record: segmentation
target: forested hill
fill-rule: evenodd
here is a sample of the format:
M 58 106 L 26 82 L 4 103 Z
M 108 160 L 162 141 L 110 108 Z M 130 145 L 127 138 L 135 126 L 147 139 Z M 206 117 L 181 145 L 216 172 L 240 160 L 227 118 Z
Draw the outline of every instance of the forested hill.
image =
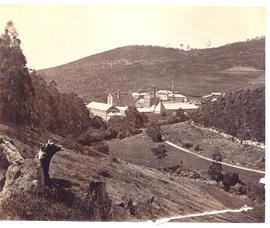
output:
M 235 136 L 243 140 L 255 140 L 261 142 L 265 142 L 265 88 L 260 88 L 253 90 L 244 90 L 226 94 L 226 96 L 218 98 L 217 101 L 213 102 L 209 101 L 202 105 L 199 110 L 197 118 L 194 118 L 194 121 L 207 127 L 213 127 L 217 129 L 221 130 L 233 136 Z
M 67 92 L 76 92 L 87 101 L 93 99 L 100 100 L 104 100 L 107 93 L 112 90 L 121 90 L 152 89 L 153 85 L 159 88 L 171 88 L 171 80 L 174 80 L 176 90 L 184 94 L 203 95 L 213 91 L 225 91 L 248 83 L 252 80 L 264 75 L 265 61 L 265 38 L 258 38 L 244 42 L 239 42 L 230 44 L 216 48 L 184 50 L 152 46 L 130 46 L 122 47 L 94 55 L 66 64 L 56 67 L 38 71 L 44 78 L 48 82 L 55 80 L 60 91 Z M 232 72 L 226 70 L 237 66 L 246 67 L 246 72 Z

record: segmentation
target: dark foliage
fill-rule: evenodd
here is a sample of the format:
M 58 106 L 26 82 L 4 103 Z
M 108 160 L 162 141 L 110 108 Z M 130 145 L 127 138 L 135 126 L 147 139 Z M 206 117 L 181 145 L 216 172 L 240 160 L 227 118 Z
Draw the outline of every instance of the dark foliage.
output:
M 18 34 L 14 27 L 12 21 L 8 22 L 4 33 L 0 37 L 0 120 L 17 124 L 29 124 L 31 120 L 30 115 L 32 107 L 31 99 L 34 95 L 34 92 L 31 81 L 28 71 L 26 67 L 26 60 L 23 54 L 20 46 L 21 42 L 18 38 Z
M 177 117 L 179 122 L 183 122 L 188 120 L 189 119 L 187 114 L 180 108 L 181 109 L 179 109 L 175 112 L 175 116 Z
M 264 184 L 258 183 L 248 183 L 247 186 L 247 196 L 253 200 L 260 201 L 265 201 L 265 188 Z
M 260 89 L 241 91 L 227 94 L 223 97 L 218 98 L 216 102 L 209 101 L 202 105 L 198 113 L 194 114 L 191 118 L 196 122 L 201 124 L 207 127 L 213 127 L 221 130 L 231 135 L 239 138 L 242 140 L 250 139 L 253 140 L 257 140 L 261 142 L 265 141 L 265 88 L 258 88 Z
M 20 41 L 18 38 L 18 34 L 13 26 L 13 22 L 8 22 L 4 34 L 0 38 L 0 120 L 19 125 L 20 124 L 25 124 L 40 128 L 62 136 L 76 136 L 88 128 L 90 121 L 89 113 L 81 99 L 75 93 L 65 94 L 60 94 L 56 87 L 56 84 L 53 80 L 49 85 L 34 71 L 30 73 L 26 66 L 26 60 L 20 47 Z
M 127 107 L 129 108 L 125 111 L 126 117 L 126 122 L 128 127 L 131 128 L 140 128 L 144 127 L 144 124 L 147 120 L 147 118 L 144 113 L 140 113 L 135 107 Z
M 222 181 L 225 191 L 229 191 L 231 187 L 232 186 L 237 185 L 235 184 L 240 183 L 239 174 L 234 172 L 235 173 L 225 173 Z
M 165 146 L 164 145 L 160 145 L 156 148 L 152 148 L 151 150 L 153 153 L 157 158 L 158 159 L 164 159 L 167 155 L 167 151 Z
M 35 91 L 35 95 L 33 101 L 32 124 L 41 128 L 62 136 L 77 136 L 86 130 L 90 125 L 91 120 L 89 112 L 86 108 L 83 102 L 77 95 L 73 93 L 69 94 L 61 94 L 53 84 L 49 85 L 39 76 L 33 71 L 31 74 L 32 81 Z
M 160 126 L 156 125 L 151 125 L 153 126 L 149 126 L 146 130 L 147 135 L 151 138 L 153 142 L 162 142 L 162 138 Z
M 103 130 L 105 129 L 97 129 L 89 128 L 89 129 L 80 135 L 76 140 L 76 141 L 82 145 L 87 146 L 89 146 L 97 144 L 97 143 L 103 141 L 106 136 L 110 132 Z
M 94 116 L 93 118 L 92 116 L 90 123 L 91 127 L 95 128 L 97 129 L 102 128 L 106 129 L 107 127 L 107 125 L 105 121 L 99 116 Z
M 218 187 L 219 180 L 220 182 L 223 178 L 222 171 L 222 165 L 219 163 L 217 162 L 222 162 L 222 157 L 220 153 L 218 152 L 216 152 L 212 154 L 212 159 L 216 161 L 214 162 L 212 162 L 209 167 L 208 170 L 208 174 L 211 179 L 216 181 Z
M 96 146 L 95 144 L 95 148 L 97 149 L 97 151 L 107 154 L 109 154 L 109 146 L 103 142 L 98 143 Z

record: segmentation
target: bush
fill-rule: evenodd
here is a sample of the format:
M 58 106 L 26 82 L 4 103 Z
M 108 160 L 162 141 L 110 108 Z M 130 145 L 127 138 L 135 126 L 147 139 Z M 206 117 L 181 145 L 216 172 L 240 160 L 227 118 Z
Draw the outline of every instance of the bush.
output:
M 175 112 L 175 116 L 177 117 L 179 122 L 183 122 L 188 120 L 189 119 L 187 114 L 180 108 L 181 109 L 179 109 Z
M 184 148 L 190 148 L 194 145 L 192 143 L 188 142 L 184 142 L 183 145 Z
M 164 145 L 160 145 L 156 148 L 151 148 L 152 153 L 158 158 L 156 159 L 162 159 L 166 157 L 167 155 L 167 151 L 165 146 Z
M 109 153 L 109 146 L 106 144 L 102 142 L 99 143 L 95 145 L 95 149 L 100 152 L 104 153 L 108 155 Z
M 91 117 L 90 126 L 96 129 L 102 128 L 106 129 L 107 127 L 107 125 L 105 121 L 99 116 L 94 116 L 92 119 Z
M 265 191 L 264 184 L 258 183 L 249 183 L 247 186 L 247 196 L 253 200 L 260 201 L 265 201 Z
M 107 132 L 108 135 L 108 132 L 101 129 L 98 130 L 90 129 L 88 131 L 80 135 L 76 140 L 76 141 L 82 145 L 87 146 L 89 146 L 101 141 L 105 138 Z
M 126 135 L 123 131 L 119 131 L 121 132 L 118 132 L 117 137 L 118 139 L 122 139 L 126 137 Z
M 241 182 L 239 178 L 239 174 L 234 172 L 235 173 L 226 173 L 224 176 L 222 181 L 225 191 L 229 191 L 231 187 L 236 185 L 236 184 Z
M 211 179 L 216 181 L 218 187 L 218 185 L 219 181 L 223 180 L 222 169 L 222 165 L 219 163 L 217 163 L 222 161 L 222 157 L 220 153 L 218 152 L 216 152 L 212 154 L 212 159 L 216 161 L 211 163 L 208 169 L 208 174 Z
M 146 131 L 147 135 L 151 138 L 153 142 L 162 142 L 162 138 L 160 126 L 151 126 L 147 128 Z

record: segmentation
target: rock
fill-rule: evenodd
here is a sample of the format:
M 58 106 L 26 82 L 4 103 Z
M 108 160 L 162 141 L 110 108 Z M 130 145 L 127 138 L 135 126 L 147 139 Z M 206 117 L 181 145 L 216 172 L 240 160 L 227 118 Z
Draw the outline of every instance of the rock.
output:
M 5 141 L 4 142 L 0 144 L 0 151 L 2 151 L 3 155 L 10 165 L 11 164 L 15 164 L 19 162 L 20 163 L 24 160 L 20 153 L 17 149 L 12 143 Z
M 44 172 L 44 179 L 45 185 L 50 185 L 51 181 L 50 182 L 49 171 L 50 163 L 52 158 L 54 154 L 61 150 L 61 147 L 60 147 L 55 144 L 50 140 L 48 140 L 48 143 L 42 146 L 37 155 L 36 154 L 36 159 L 40 161 Z
M 20 165 L 13 164 L 9 166 L 9 167 L 6 174 L 6 180 L 5 184 L 3 188 L 3 192 L 8 191 L 11 189 L 24 190 L 26 191 L 31 189 L 32 190 L 44 186 L 44 176 L 42 167 L 39 161 L 32 159 L 27 159 Z

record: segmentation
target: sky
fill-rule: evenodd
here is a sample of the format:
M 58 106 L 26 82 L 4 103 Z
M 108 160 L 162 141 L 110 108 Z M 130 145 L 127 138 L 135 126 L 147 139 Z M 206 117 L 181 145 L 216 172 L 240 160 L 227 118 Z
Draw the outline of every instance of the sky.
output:
M 21 46 L 27 59 L 29 68 L 40 69 L 59 65 L 100 52 L 127 45 L 154 45 L 179 48 L 181 44 L 189 45 L 193 48 L 205 48 L 207 43 L 214 47 L 238 41 L 243 41 L 249 38 L 265 35 L 265 8 L 261 7 L 192 7 L 170 6 L 124 6 L 114 5 L 114 6 L 102 5 L 96 6 L 86 5 L 0 5 L 0 31 L 2 34 L 7 21 L 12 20 L 22 42 Z

